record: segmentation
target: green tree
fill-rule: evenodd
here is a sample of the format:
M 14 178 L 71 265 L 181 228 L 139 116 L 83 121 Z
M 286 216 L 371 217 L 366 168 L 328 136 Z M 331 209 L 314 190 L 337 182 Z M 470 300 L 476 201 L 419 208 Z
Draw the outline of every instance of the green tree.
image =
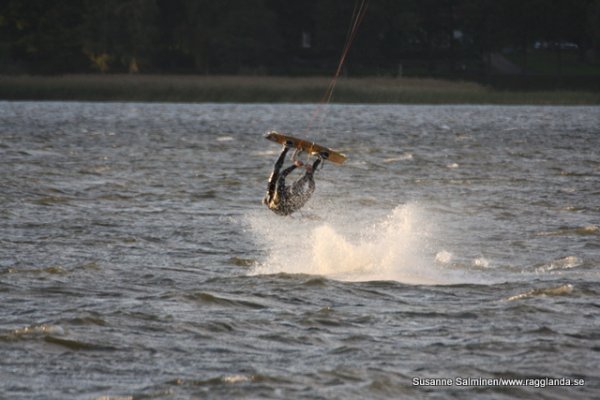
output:
M 176 33 L 182 45 L 182 50 L 191 56 L 194 61 L 196 71 L 205 73 L 216 72 L 222 72 L 233 73 L 266 70 L 273 63 L 277 62 L 275 55 L 281 50 L 281 42 L 277 30 L 276 15 L 268 8 L 266 0 L 223 0 L 218 2 L 203 0 L 183 0 L 185 17 Z
M 388 72 L 397 73 L 399 65 L 412 57 L 415 50 L 418 46 L 417 39 L 419 33 L 417 7 L 417 0 L 373 0 L 368 3 L 368 8 L 352 49 L 349 56 L 349 63 L 356 63 L 370 68 L 365 68 L 367 72 L 375 72 L 379 73 Z M 349 17 L 345 24 L 349 24 Z
M 18 66 L 22 70 L 35 73 L 53 73 L 76 72 L 85 68 L 85 60 L 80 50 L 81 44 L 78 31 L 81 21 L 82 7 L 81 3 L 64 0 L 58 0 L 51 2 L 40 0 L 22 1 L 10 0 L 5 2 L 0 10 L 0 30 L 5 63 L 11 63 Z
M 592 50 L 593 58 L 596 62 L 600 61 L 600 0 L 594 0 L 588 5 L 586 23 L 586 32 L 590 42 L 590 46 Z
M 271 0 L 266 4 L 274 15 L 275 25 L 275 33 L 278 37 L 278 43 L 275 44 L 271 58 L 272 70 L 281 73 L 311 73 L 314 67 L 309 60 L 314 59 L 318 43 L 315 33 L 316 6 L 319 0 L 310 0 L 286 2 L 279 0 Z
M 153 66 L 153 55 L 157 52 L 154 46 L 158 33 L 156 26 L 158 15 L 158 7 L 155 0 L 108 0 L 100 1 L 87 0 L 82 30 L 83 51 L 96 69 L 102 72 L 119 71 L 139 72 L 141 70 L 151 70 Z

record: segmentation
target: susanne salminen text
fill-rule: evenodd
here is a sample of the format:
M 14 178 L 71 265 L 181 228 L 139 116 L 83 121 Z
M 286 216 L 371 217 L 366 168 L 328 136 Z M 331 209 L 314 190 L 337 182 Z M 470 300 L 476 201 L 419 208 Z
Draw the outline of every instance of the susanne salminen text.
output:
M 451 378 L 430 378 L 414 377 L 412 380 L 412 386 L 455 386 L 459 387 L 466 386 L 526 386 L 540 388 L 556 386 L 585 386 L 585 379 L 560 378 L 480 378 L 474 378 L 470 377 L 466 378 L 461 377 Z

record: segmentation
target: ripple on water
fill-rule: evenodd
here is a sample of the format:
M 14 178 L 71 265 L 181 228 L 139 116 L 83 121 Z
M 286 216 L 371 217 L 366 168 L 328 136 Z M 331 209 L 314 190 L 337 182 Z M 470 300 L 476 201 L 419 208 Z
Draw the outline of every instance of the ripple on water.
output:
M 535 268 L 535 273 L 559 272 L 563 270 L 566 270 L 579 267 L 583 265 L 583 260 L 576 256 L 568 256 L 563 258 L 551 261 Z
M 0 102 L 0 315 L 0 354 L 4 379 L 0 380 L 0 392 L 11 398 L 223 398 L 447 398 L 455 396 L 597 398 L 598 318 L 599 215 L 597 179 L 598 107 L 395 106 L 331 105 L 315 139 L 338 146 L 351 157 L 343 167 L 328 164 L 316 174 L 317 190 L 304 211 L 289 218 L 277 218 L 260 204 L 279 147 L 263 142 L 262 133 L 271 128 L 295 132 L 314 112 L 312 105 L 146 104 Z M 581 390 L 473 388 L 473 393 L 445 387 L 418 388 L 411 385 L 412 376 L 582 376 L 587 382 Z
M 257 302 L 251 301 L 244 299 L 239 299 L 227 298 L 222 296 L 218 296 L 210 293 L 204 292 L 197 292 L 186 295 L 187 298 L 194 301 L 204 305 L 210 305 L 225 307 L 241 308 L 256 309 L 263 309 L 267 307 Z
M 544 297 L 563 296 L 567 296 L 572 294 L 574 290 L 574 286 L 571 284 L 566 284 L 555 287 L 551 287 L 541 288 L 532 289 L 524 293 L 519 294 L 511 296 L 506 299 L 509 301 L 520 300 L 535 297 Z

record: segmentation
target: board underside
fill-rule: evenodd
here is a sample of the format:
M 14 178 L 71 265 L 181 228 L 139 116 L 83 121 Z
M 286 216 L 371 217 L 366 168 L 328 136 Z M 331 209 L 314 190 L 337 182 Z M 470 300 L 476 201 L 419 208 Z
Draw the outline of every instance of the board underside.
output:
M 326 160 L 337 164 L 341 164 L 346 161 L 347 157 L 345 155 L 318 144 L 306 140 L 283 134 L 273 131 L 271 131 L 266 134 L 265 138 L 280 144 L 284 144 L 287 142 L 292 142 L 291 147 L 304 151 L 312 155 L 319 155 Z

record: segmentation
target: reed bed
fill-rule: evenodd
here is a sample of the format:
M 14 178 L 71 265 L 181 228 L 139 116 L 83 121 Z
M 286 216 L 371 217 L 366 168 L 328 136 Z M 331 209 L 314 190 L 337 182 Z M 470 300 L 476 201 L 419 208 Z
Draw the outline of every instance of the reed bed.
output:
M 0 76 L 0 99 L 9 100 L 118 101 L 165 102 L 208 102 L 273 103 L 281 102 L 300 103 L 320 102 L 331 79 L 324 77 L 221 76 L 175 75 L 124 75 L 11 76 Z M 432 79 L 375 77 L 371 78 L 340 78 L 331 101 L 335 103 L 393 103 L 416 104 L 600 104 L 600 93 L 581 91 L 498 91 L 473 82 L 451 81 Z

